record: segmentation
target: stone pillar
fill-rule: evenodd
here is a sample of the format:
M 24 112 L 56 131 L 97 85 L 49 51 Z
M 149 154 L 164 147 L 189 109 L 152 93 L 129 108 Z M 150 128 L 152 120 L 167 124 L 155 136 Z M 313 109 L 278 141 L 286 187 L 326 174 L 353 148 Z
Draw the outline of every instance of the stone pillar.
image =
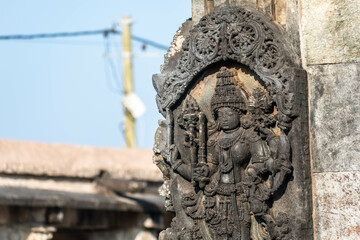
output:
M 301 6 L 301 41 L 303 57 L 303 65 L 308 71 L 310 106 L 311 147 L 313 170 L 313 181 L 314 219 L 315 239 L 340 239 L 345 240 L 360 239 L 360 160 L 360 76 L 360 1 L 355 0 L 343 1 L 313 0 L 303 0 Z

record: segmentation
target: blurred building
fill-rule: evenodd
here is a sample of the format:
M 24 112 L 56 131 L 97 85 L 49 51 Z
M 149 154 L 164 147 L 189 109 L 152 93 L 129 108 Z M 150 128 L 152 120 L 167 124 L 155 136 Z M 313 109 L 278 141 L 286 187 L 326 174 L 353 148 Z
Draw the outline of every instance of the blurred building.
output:
M 47 239 L 62 240 L 75 240 L 156 239 L 159 230 L 165 228 L 170 218 L 165 212 L 164 205 L 164 199 L 157 194 L 162 182 L 162 174 L 152 162 L 152 151 L 140 149 L 117 149 L 51 144 L 4 140 L 0 140 L 0 240 L 43 240 Z

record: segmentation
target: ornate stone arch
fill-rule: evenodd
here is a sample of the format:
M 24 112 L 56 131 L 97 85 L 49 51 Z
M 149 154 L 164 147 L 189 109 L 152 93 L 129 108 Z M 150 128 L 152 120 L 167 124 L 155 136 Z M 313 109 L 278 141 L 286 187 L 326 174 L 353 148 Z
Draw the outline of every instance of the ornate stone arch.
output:
M 189 34 L 182 44 L 181 51 L 177 59 L 176 68 L 170 73 L 166 74 L 162 80 L 154 83 L 157 93 L 156 98 L 160 112 L 165 113 L 167 108 L 170 108 L 177 102 L 196 76 L 200 73 L 207 67 L 215 63 L 223 61 L 235 61 L 248 67 L 258 75 L 265 84 L 267 90 L 276 102 L 278 110 L 281 114 L 280 121 L 284 127 L 289 128 L 291 121 L 297 114 L 294 108 L 294 102 L 292 90 L 294 86 L 295 72 L 299 70 L 299 60 L 297 56 L 291 52 L 291 49 L 286 42 L 278 26 L 270 21 L 267 17 L 251 9 L 240 7 L 227 7 L 211 13 L 203 17 L 198 24 L 191 29 Z

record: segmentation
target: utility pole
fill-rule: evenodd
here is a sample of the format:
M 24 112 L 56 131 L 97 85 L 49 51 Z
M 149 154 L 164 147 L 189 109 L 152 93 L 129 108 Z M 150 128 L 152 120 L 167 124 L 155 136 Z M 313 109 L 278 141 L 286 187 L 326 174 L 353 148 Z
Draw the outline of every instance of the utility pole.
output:
M 130 16 L 124 16 L 121 21 L 122 29 L 123 53 L 122 52 L 123 60 L 124 82 L 124 93 L 125 97 L 133 92 L 133 76 L 132 61 L 131 38 L 131 25 L 133 21 Z M 135 147 L 136 143 L 135 139 L 135 124 L 133 116 L 128 109 L 124 107 L 124 117 L 125 115 L 124 124 L 124 132 L 126 144 L 127 147 Z

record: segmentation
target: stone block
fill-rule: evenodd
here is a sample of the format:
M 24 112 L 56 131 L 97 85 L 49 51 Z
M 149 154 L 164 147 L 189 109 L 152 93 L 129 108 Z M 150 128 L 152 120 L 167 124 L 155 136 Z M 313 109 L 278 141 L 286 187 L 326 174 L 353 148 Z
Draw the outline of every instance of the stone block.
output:
M 202 0 L 192 0 L 192 20 L 194 24 L 197 24 L 201 18 L 205 15 L 206 11 L 204 2 L 206 1 Z
M 291 44 L 293 52 L 297 54 L 297 56 L 301 56 L 300 45 L 299 20 L 300 16 L 299 9 L 299 0 L 276 0 L 275 11 L 275 22 L 281 26 L 285 31 L 285 36 L 289 43 Z
M 315 240 L 333 240 L 337 239 L 346 240 L 356 240 L 360 239 L 360 210 L 359 206 L 360 198 L 360 172 L 330 172 L 326 173 L 315 173 L 313 178 L 314 184 L 314 206 Z
M 215 0 L 214 2 L 214 6 L 215 8 L 219 8 L 229 6 L 233 5 L 231 3 L 231 1 L 227 0 Z
M 308 68 L 310 91 L 310 120 L 311 142 L 313 165 L 313 172 L 342 171 L 347 171 L 360 170 L 360 108 L 360 86 L 359 82 L 360 70 L 360 64 L 337 64 L 335 65 L 324 65 L 312 66 Z
M 301 19 L 302 31 L 302 35 L 304 43 L 304 53 L 308 65 L 314 64 L 335 63 L 356 62 L 360 61 L 360 49 L 359 45 L 360 39 L 360 1 L 356 0 L 350 0 L 346 1 L 342 0 L 308 0 L 306 1 L 302 1 L 302 14 Z

